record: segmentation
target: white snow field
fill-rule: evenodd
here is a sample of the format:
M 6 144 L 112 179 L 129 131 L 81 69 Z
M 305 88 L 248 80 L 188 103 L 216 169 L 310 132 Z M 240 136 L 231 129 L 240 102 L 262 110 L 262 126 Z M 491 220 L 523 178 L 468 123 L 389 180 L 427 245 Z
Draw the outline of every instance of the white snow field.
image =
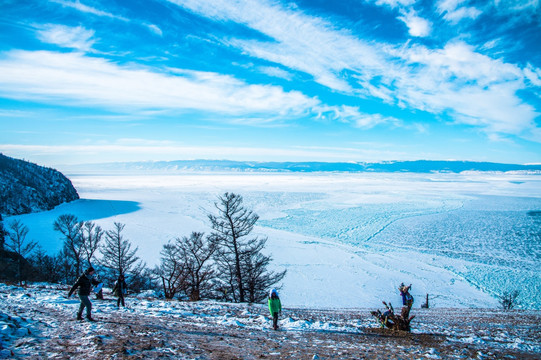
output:
M 499 307 L 497 296 L 508 290 L 520 290 L 521 308 L 539 309 L 541 304 L 541 175 L 500 173 L 424 174 L 394 173 L 197 173 L 165 174 L 67 174 L 80 194 L 81 200 L 59 206 L 51 211 L 6 218 L 6 222 L 18 217 L 30 230 L 28 238 L 37 240 L 49 253 L 56 253 L 62 246 L 61 235 L 53 230 L 53 222 L 61 214 L 75 214 L 80 220 L 93 220 L 105 229 L 112 229 L 114 221 L 125 224 L 124 234 L 139 250 L 138 254 L 151 267 L 159 262 L 161 246 L 171 239 L 188 235 L 193 231 L 210 232 L 207 215 L 215 212 L 214 203 L 225 191 L 242 194 L 246 206 L 258 214 L 260 219 L 254 233 L 268 238 L 266 251 L 273 256 L 273 270 L 288 269 L 281 292 L 282 302 L 290 307 L 329 308 L 379 307 L 383 299 L 399 305 L 398 286 L 401 282 L 412 285 L 412 292 L 416 299 L 414 306 L 419 308 L 428 293 L 431 307 Z

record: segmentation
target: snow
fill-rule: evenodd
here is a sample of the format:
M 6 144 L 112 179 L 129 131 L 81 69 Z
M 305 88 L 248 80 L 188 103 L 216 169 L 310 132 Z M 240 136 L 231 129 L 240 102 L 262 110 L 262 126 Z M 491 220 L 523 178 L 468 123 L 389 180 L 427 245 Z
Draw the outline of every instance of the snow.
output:
M 383 299 L 399 304 L 398 285 L 402 282 L 413 285 L 412 292 L 416 299 L 414 307 L 420 307 L 426 294 L 430 295 L 431 305 L 439 307 L 498 307 L 497 295 L 506 289 L 521 289 L 522 308 L 538 308 L 541 303 L 541 278 L 538 269 L 541 262 L 540 217 L 533 212 L 541 210 L 541 175 L 489 173 L 437 174 L 376 174 L 312 173 L 308 174 L 208 173 L 188 173 L 167 175 L 77 174 L 68 175 L 81 196 L 81 200 L 59 206 L 51 211 L 11 217 L 19 219 L 30 228 L 28 237 L 37 241 L 52 254 L 61 249 L 61 235 L 53 230 L 53 222 L 61 214 L 72 213 L 81 219 L 94 221 L 105 229 L 111 229 L 115 221 L 126 224 L 124 234 L 138 249 L 138 254 L 151 267 L 158 262 L 162 245 L 173 238 L 187 236 L 193 231 L 210 232 L 207 215 L 214 212 L 217 197 L 227 191 L 242 194 L 246 205 L 261 216 L 254 233 L 268 238 L 266 252 L 273 256 L 272 269 L 288 269 L 281 292 L 282 303 L 292 307 L 328 308 L 378 307 Z
M 66 298 L 68 287 L 48 284 L 36 284 L 26 288 L 0 284 L 0 358 L 10 357 L 11 351 L 18 357 L 42 358 L 45 354 L 52 359 L 58 356 L 89 359 L 110 358 L 111 354 L 120 355 L 141 355 L 147 350 L 153 352 L 155 358 L 162 356 L 173 358 L 215 358 L 221 339 L 229 343 L 228 358 L 240 352 L 239 346 L 253 355 L 262 352 L 269 343 L 266 355 L 282 353 L 290 355 L 301 348 L 311 348 L 318 353 L 332 354 L 332 358 L 351 358 L 351 354 L 362 350 L 377 358 L 400 358 L 400 353 L 411 354 L 402 358 L 454 358 L 465 351 L 481 351 L 490 358 L 519 358 L 523 355 L 535 356 L 541 352 L 537 328 L 541 315 L 539 311 L 517 311 L 458 309 L 414 309 L 413 333 L 406 338 L 388 333 L 381 333 L 374 318 L 368 315 L 368 309 L 324 310 L 284 308 L 279 323 L 281 330 L 276 332 L 270 330 L 271 321 L 265 304 L 230 304 L 211 301 L 192 302 L 174 301 L 127 296 L 127 308 L 117 308 L 110 289 L 104 289 L 105 300 L 93 300 L 93 316 L 98 322 L 76 321 L 74 317 L 80 303 L 76 297 Z M 214 343 L 209 354 L 202 355 L 200 347 L 210 341 Z M 194 351 L 202 356 L 197 357 L 186 353 Z M 308 358 L 314 355 L 305 352 L 301 358 Z M 205 336 L 206 342 L 201 342 L 200 336 Z M 238 338 L 239 344 L 232 342 Z

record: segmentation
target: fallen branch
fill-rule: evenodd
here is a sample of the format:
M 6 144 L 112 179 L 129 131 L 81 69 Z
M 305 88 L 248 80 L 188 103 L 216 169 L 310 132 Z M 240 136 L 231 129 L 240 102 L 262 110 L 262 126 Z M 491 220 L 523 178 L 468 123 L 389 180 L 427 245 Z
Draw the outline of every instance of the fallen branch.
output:
M 378 321 L 382 327 L 386 327 L 392 330 L 398 330 L 410 332 L 411 331 L 410 322 L 416 316 L 409 316 L 410 311 L 410 307 L 406 306 L 402 307 L 401 314 L 399 315 L 395 314 L 391 303 L 387 304 L 384 300 L 383 303 L 386 306 L 387 310 L 382 313 L 380 310 L 370 312 Z

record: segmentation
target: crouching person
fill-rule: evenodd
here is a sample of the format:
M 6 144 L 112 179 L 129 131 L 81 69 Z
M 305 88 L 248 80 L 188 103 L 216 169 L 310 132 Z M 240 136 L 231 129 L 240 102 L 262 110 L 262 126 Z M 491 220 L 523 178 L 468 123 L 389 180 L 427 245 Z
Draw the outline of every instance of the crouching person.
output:
M 92 304 L 89 298 L 91 290 L 91 285 L 97 285 L 100 283 L 96 280 L 92 278 L 95 272 L 93 267 L 89 267 L 78 279 L 74 285 L 73 285 L 68 294 L 68 299 L 78 287 L 79 290 L 78 293 L 80 300 L 80 306 L 77 315 L 77 320 L 83 320 L 82 315 L 84 309 L 86 308 L 86 318 L 90 321 L 96 321 L 91 317 Z
M 281 302 L 276 289 L 272 289 L 269 294 L 268 304 L 270 313 L 273 320 L 273 329 L 276 330 L 278 329 L 278 317 L 281 311 Z

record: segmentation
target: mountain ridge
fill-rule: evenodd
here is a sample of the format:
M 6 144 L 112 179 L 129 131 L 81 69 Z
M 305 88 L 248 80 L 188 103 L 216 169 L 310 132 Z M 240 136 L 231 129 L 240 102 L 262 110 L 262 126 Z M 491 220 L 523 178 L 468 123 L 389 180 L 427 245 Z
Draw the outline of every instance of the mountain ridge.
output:
M 159 161 L 125 162 L 78 165 L 67 167 L 72 171 L 84 170 L 93 171 L 164 171 L 168 172 L 183 171 L 221 171 L 244 172 L 335 172 L 358 173 L 366 172 L 371 173 L 395 173 L 399 172 L 410 173 L 425 173 L 440 172 L 459 173 L 467 171 L 492 172 L 528 172 L 541 173 L 541 164 L 511 164 L 488 162 L 433 160 L 394 161 L 376 162 L 272 162 L 250 161 L 216 160 L 176 160 L 172 161 Z

